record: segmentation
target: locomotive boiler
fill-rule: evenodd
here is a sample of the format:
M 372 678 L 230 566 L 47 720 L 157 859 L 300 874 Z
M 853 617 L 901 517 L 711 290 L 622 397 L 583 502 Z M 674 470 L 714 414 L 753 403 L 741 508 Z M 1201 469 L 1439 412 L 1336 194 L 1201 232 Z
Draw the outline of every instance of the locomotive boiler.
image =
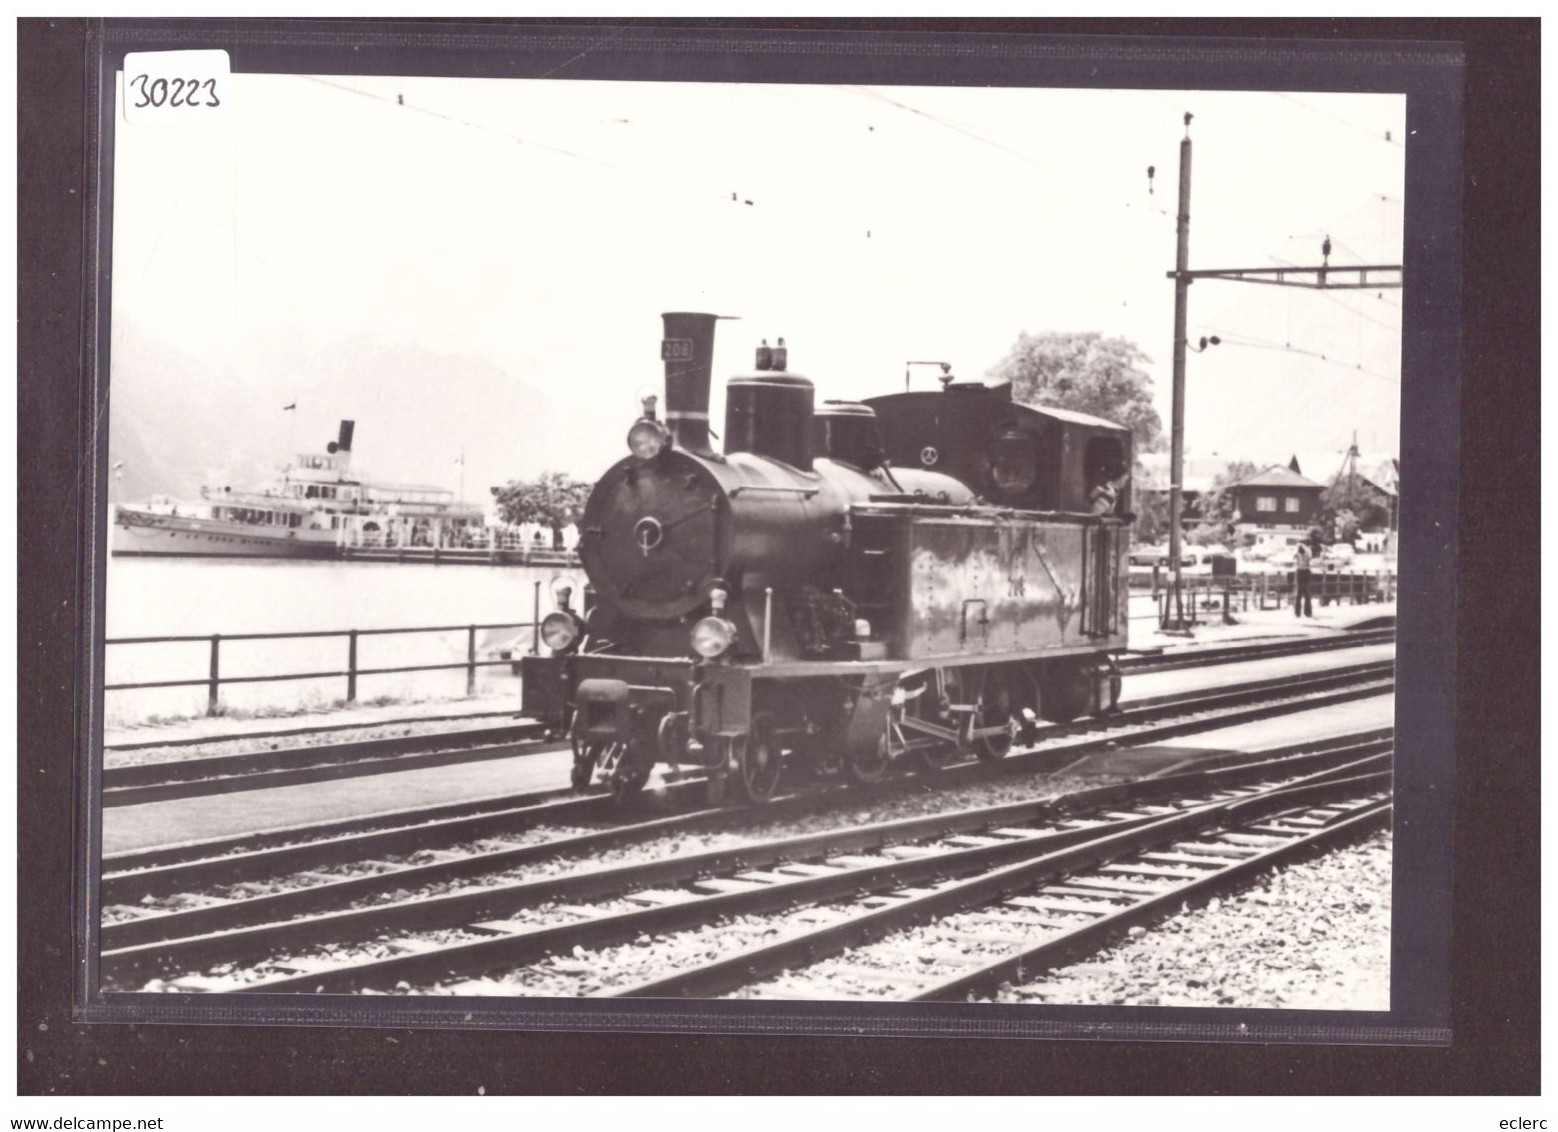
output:
M 816 401 L 812 381 L 789 370 L 785 345 L 758 347 L 754 371 L 728 380 L 722 453 L 711 448 L 708 409 L 716 315 L 680 312 L 663 315 L 664 419 L 651 396 L 628 434 L 629 453 L 595 483 L 580 524 L 580 553 L 590 586 L 577 610 L 569 593 L 540 629 L 551 654 L 522 659 L 523 708 L 571 737 L 576 788 L 602 777 L 621 796 L 641 789 L 656 764 L 704 772 L 713 798 L 767 799 L 788 770 L 874 782 L 896 763 L 934 769 L 967 754 L 998 759 L 1041 718 L 1062 721 L 1114 707 L 1120 683 L 1111 655 L 1126 646 L 1126 543 L 1131 434 L 1118 425 L 1073 412 L 1019 405 L 1006 387 L 944 380 L 941 391 L 892 394 L 860 402 Z

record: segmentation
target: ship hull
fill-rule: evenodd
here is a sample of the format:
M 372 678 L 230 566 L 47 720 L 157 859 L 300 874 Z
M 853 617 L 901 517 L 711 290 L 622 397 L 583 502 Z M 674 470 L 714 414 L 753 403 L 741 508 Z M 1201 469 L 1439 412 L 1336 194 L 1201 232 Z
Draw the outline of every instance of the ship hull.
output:
M 113 553 L 117 556 L 260 558 L 334 558 L 338 553 L 334 532 L 317 532 L 304 530 L 270 531 L 250 525 L 207 519 L 119 510 L 114 522 Z

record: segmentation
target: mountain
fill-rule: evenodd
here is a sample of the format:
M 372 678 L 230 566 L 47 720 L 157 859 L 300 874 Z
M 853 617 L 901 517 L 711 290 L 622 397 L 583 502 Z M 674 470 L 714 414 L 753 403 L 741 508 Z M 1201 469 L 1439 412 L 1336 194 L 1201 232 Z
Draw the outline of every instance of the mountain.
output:
M 265 478 L 282 453 L 262 451 L 242 422 L 253 420 L 257 407 L 252 397 L 221 373 L 164 344 L 128 337 L 116 345 L 110 366 L 108 439 L 111 464 L 120 464 L 112 489 L 117 500 L 134 501 L 159 493 L 189 499 L 207 482 L 240 482 Z
M 550 433 L 551 406 L 530 386 L 480 357 L 357 338 L 316 346 L 300 342 L 270 343 L 244 353 L 243 362 L 208 364 L 165 343 L 126 335 L 113 352 L 110 383 L 109 444 L 111 462 L 123 462 L 113 489 L 116 500 L 134 501 L 157 493 L 192 499 L 204 484 L 250 485 L 274 478 L 279 467 L 300 452 L 319 451 L 336 436 L 339 419 L 356 420 L 353 469 L 374 479 L 458 488 L 463 470 L 467 500 L 486 502 L 488 486 L 540 470 L 526 439 Z

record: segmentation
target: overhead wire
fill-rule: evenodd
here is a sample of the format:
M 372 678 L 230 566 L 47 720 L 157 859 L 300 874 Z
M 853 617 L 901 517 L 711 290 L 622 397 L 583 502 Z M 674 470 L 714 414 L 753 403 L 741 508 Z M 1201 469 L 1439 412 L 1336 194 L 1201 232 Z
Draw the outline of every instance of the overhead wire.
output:
M 1399 375 L 1393 377 L 1365 367 L 1360 363 L 1346 361 L 1323 352 L 1293 345 L 1291 341 L 1278 343 L 1245 335 L 1223 333 L 1222 338 L 1232 344 L 1310 357 L 1348 372 L 1359 373 L 1385 383 L 1399 387 Z M 944 120 L 938 116 L 888 97 L 869 92 L 901 110 L 910 113 L 996 149 L 1051 171 L 1069 175 L 1017 151 L 1008 146 Z M 1326 298 L 1357 318 L 1358 348 L 1362 351 L 1361 322 L 1366 321 L 1399 336 L 1400 328 L 1380 321 L 1340 300 L 1337 296 L 1322 292 Z M 1366 129 L 1295 99 L 1290 99 L 1300 106 L 1360 129 Z M 1380 199 L 1382 206 L 1390 198 L 1387 193 L 1369 194 Z M 1336 242 L 1361 261 L 1362 256 L 1346 245 Z M 1296 266 L 1278 257 L 1268 256 L 1274 261 L 1290 266 Z M 1157 208 L 1165 216 L 1173 217 L 1167 210 Z M 1373 297 L 1383 301 L 1382 291 Z M 1311 396 L 1319 397 L 1319 390 L 1311 391 Z
M 301 76 L 317 84 L 504 139 L 525 146 L 621 174 L 651 176 L 645 172 L 454 115 L 381 94 L 314 76 Z M 870 87 L 844 87 L 851 92 L 879 101 L 921 120 L 1046 171 L 1067 178 L 1098 183 L 1098 179 L 1059 168 L 1012 147 Z M 1224 333 L 1223 338 L 1233 344 L 1306 355 L 1339 367 L 1387 381 L 1396 379 L 1306 348 Z M 1399 329 L 1379 321 L 1341 302 L 1335 295 L 1323 295 L 1352 314 L 1379 327 L 1399 333 Z M 870 126 L 849 116 L 791 99 L 816 112 Z M 1289 97 L 1289 101 L 1362 130 L 1355 124 Z M 1172 219 L 1174 214 L 1158 205 L 1136 205 L 1146 211 L 1152 211 Z M 723 191 L 701 190 L 700 195 L 723 200 Z M 1292 262 L 1270 255 L 1272 261 L 1292 267 Z M 1389 199 L 1388 194 L 1377 194 L 1382 202 Z M 1154 92 L 1147 97 L 1162 100 Z M 1123 207 L 1134 207 L 1129 201 Z
M 316 76 L 298 76 L 319 85 L 361 97 L 397 109 L 401 109 L 478 132 L 624 176 L 641 178 L 659 185 L 662 189 L 688 195 L 715 206 L 735 199 L 746 205 L 752 205 L 752 200 L 735 196 L 728 190 L 671 178 L 659 173 L 623 165 L 574 150 L 539 141 L 527 136 L 404 100 L 400 95 L 392 96 L 335 82 Z M 768 219 L 794 225 L 795 220 L 764 211 Z M 803 222 L 814 229 L 819 223 L 815 217 L 807 217 Z M 838 226 L 841 233 L 846 229 Z
M 891 97 L 874 88 L 866 87 L 844 87 L 849 90 L 875 98 L 901 110 L 926 120 L 982 144 L 1054 173 L 1065 172 L 1056 167 L 1022 152 L 1011 148 L 988 137 L 952 123 L 932 113 L 907 104 Z
M 387 96 L 339 83 L 318 76 L 304 75 L 299 77 L 311 82 L 433 118 L 506 139 L 514 142 L 618 172 L 633 173 L 625 167 L 483 124 L 404 101 L 398 95 L 394 102 Z
M 1275 91 L 1276 96 L 1312 112 L 1359 131 L 1383 143 L 1404 149 L 1404 143 L 1391 136 L 1389 131 L 1378 131 L 1329 111 L 1321 109 L 1285 92 Z
M 1096 186 L 1104 184 L 1101 178 L 1058 167 L 996 140 L 983 133 L 969 129 L 923 109 L 883 94 L 875 88 L 847 86 L 840 88 L 862 96 L 876 99 L 913 116 L 951 131 L 1058 176 L 1089 183 Z M 1120 202 L 1123 208 L 1135 208 L 1158 214 L 1170 220 L 1176 219 L 1172 211 L 1156 204 L 1126 199 Z
M 1306 356 L 1349 371 L 1364 374 L 1388 383 L 1399 385 L 1399 375 L 1394 377 L 1366 368 L 1360 363 L 1351 362 L 1322 352 L 1295 345 L 1290 342 L 1279 343 L 1234 332 L 1223 331 L 1218 334 L 1224 344 L 1284 352 Z

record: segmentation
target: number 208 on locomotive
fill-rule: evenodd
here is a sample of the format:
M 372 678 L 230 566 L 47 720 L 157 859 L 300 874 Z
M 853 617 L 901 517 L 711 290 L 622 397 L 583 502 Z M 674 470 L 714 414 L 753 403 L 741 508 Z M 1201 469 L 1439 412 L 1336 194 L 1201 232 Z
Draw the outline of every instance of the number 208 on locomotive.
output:
M 579 550 L 590 585 L 578 605 L 565 589 L 540 630 L 549 654 L 522 659 L 522 707 L 570 739 L 576 789 L 602 782 L 623 798 L 641 789 L 657 765 L 704 779 L 712 801 L 764 801 L 801 776 L 869 783 L 898 768 L 932 771 L 964 758 L 1000 759 L 1017 743 L 1033 741 L 1039 719 L 1063 722 L 1115 708 L 1121 684 L 1113 656 L 1125 648 L 1131 447 L 1128 429 L 1081 413 L 1015 404 L 1010 387 L 958 382 L 944 371 L 939 388 L 817 404 L 812 381 L 789 369 L 785 343 L 758 346 L 753 370 L 728 379 L 722 452 L 711 447 L 709 396 L 717 315 L 679 312 L 663 315 L 664 400 L 649 396 L 627 434 L 628 453 L 596 481 L 580 522 Z

